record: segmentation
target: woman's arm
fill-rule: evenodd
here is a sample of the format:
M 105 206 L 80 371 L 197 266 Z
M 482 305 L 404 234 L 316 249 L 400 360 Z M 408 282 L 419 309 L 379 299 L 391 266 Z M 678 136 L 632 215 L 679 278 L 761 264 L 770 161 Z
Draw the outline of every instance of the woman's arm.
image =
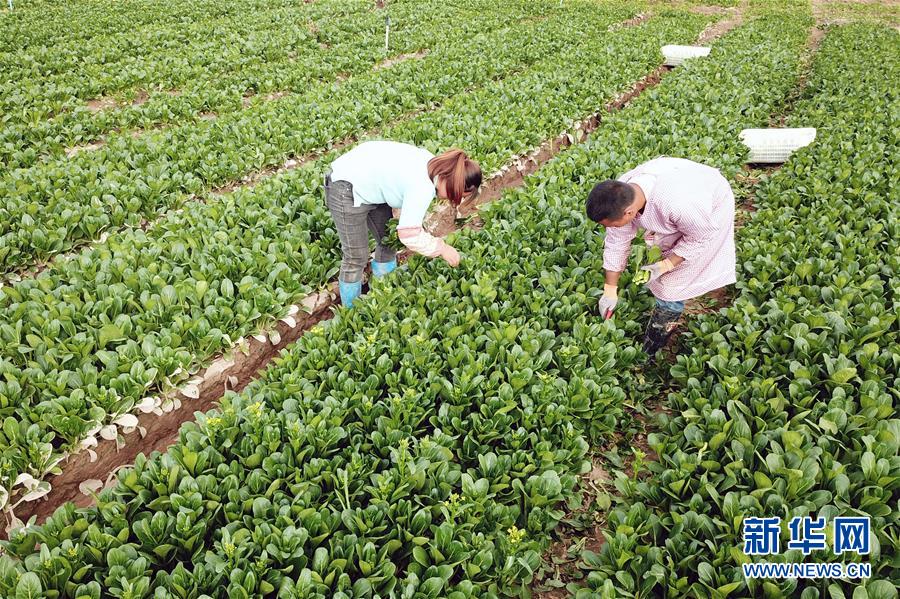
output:
M 410 190 L 405 194 L 397 229 L 400 240 L 407 248 L 421 255 L 432 258 L 440 256 L 445 258 L 451 265 L 455 266 L 454 262 L 458 263 L 459 257 L 455 250 L 441 239 L 433 236 L 424 229 L 423 222 L 435 193 L 434 188 L 430 183 L 427 187 L 424 185 Z

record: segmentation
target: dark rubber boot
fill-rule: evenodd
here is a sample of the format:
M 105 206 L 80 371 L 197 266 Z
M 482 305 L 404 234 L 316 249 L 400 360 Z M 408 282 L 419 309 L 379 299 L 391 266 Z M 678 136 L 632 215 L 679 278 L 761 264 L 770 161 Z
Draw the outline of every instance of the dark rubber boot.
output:
M 665 346 L 671 336 L 677 322 L 682 313 L 656 307 L 652 312 L 650 318 L 646 331 L 643 346 L 643 350 L 649 355 L 652 360 L 656 353 Z

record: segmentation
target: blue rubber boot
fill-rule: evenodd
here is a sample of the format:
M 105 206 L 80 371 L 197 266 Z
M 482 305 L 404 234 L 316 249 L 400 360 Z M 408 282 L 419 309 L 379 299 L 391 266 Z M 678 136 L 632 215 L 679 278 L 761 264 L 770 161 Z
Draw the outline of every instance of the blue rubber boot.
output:
M 339 291 L 342 305 L 349 308 L 352 308 L 353 302 L 361 293 L 362 285 L 362 281 L 349 283 L 350 282 L 339 281 Z
M 394 271 L 397 267 L 397 261 L 396 258 L 387 262 L 380 262 L 372 261 L 371 266 L 373 276 L 378 277 L 382 277 Z

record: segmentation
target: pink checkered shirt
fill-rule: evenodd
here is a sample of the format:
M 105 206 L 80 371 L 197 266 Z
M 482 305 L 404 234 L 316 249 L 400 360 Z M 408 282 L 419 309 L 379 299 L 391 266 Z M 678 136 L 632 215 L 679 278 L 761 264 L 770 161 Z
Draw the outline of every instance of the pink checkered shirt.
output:
M 604 269 L 621 273 L 626 267 L 631 244 L 640 229 L 645 229 L 644 238 L 649 245 L 658 245 L 666 257 L 674 253 L 685 259 L 681 264 L 648 285 L 654 296 L 665 301 L 685 301 L 736 281 L 736 264 L 734 240 L 734 196 L 728 181 L 714 168 L 680 158 L 660 157 L 645 163 L 624 174 L 619 180 L 638 185 L 648 200 L 642 213 L 626 226 L 606 228 L 604 255 Z

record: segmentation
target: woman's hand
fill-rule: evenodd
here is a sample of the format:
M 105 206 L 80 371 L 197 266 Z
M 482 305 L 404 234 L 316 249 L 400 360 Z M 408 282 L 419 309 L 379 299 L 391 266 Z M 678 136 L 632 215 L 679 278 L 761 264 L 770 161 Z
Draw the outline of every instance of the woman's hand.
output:
M 460 261 L 460 255 L 456 249 L 448 244 L 445 244 L 439 256 L 444 259 L 450 267 L 457 267 Z

